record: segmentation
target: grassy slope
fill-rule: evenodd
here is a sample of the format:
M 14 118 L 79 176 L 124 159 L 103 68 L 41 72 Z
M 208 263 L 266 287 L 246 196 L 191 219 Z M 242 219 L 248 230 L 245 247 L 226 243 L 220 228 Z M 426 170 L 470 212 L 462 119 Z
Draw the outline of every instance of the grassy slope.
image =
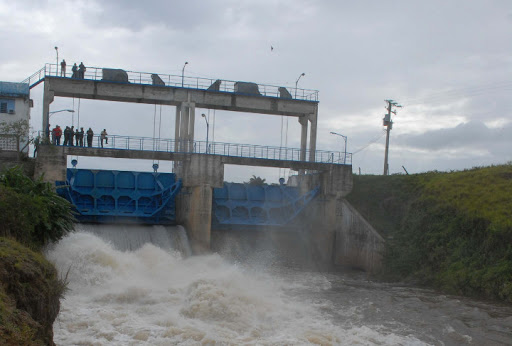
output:
M 512 164 L 447 173 L 431 172 L 417 175 L 371 176 L 354 176 L 354 191 L 347 198 L 388 240 L 385 259 L 387 277 L 394 279 L 411 279 L 443 289 L 448 292 L 497 298 L 512 302 Z

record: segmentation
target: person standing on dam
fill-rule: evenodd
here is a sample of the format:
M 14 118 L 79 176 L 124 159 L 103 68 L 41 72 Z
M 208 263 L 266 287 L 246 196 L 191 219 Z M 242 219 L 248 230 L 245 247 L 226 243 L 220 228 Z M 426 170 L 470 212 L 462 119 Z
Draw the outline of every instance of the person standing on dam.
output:
M 103 149 L 103 143 L 105 140 L 105 144 L 108 144 L 108 136 L 107 138 L 108 132 L 107 134 L 106 129 L 102 129 L 104 130 L 100 133 L 101 142 L 101 146 Z
M 81 127 L 79 132 L 77 128 L 78 137 L 77 141 L 79 146 L 82 147 L 84 146 L 84 131 L 83 127 Z
M 79 66 L 79 67 L 78 71 L 79 79 L 84 79 L 85 75 L 86 68 L 84 64 L 83 63 L 82 61 Z
M 78 68 L 76 64 L 75 62 L 72 68 L 72 77 L 70 78 L 76 78 L 74 79 L 78 78 Z
M 86 133 L 87 135 L 87 145 L 88 147 L 92 147 L 92 143 L 94 134 L 93 130 L 90 128 L 89 128 Z
M 61 72 L 60 76 L 62 77 L 66 77 L 66 61 L 63 59 L 60 65 L 61 65 Z
M 73 146 L 73 141 L 75 134 L 74 126 L 73 125 L 70 129 L 69 134 L 69 145 L 72 146 Z
M 77 128 L 74 134 L 75 142 L 75 146 L 79 146 L 79 142 L 80 134 L 79 129 Z

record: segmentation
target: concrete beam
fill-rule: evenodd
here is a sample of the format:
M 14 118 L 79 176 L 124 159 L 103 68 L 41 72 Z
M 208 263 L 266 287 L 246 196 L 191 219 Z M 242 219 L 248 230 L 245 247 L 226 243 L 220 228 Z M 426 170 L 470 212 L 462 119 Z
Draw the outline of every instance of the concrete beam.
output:
M 213 91 L 164 86 L 160 86 L 118 83 L 103 81 L 83 80 L 67 78 L 57 78 L 48 76 L 44 79 L 48 89 L 53 91 L 55 96 L 62 97 L 75 97 L 79 98 L 153 104 L 179 105 L 183 102 L 193 102 L 197 108 L 218 109 L 232 111 L 292 116 L 296 117 L 315 113 L 319 102 L 278 98 L 274 97 L 241 95 L 229 92 Z
M 99 157 L 104 157 L 153 160 L 178 161 L 189 161 L 194 156 L 201 156 L 216 157 L 220 159 L 222 164 L 226 164 L 252 166 L 257 166 L 281 168 L 289 168 L 294 170 L 298 170 L 302 169 L 318 171 L 327 171 L 334 167 L 343 167 L 351 171 L 352 165 L 335 165 L 327 163 L 281 160 L 276 160 L 256 158 L 250 158 L 229 156 L 193 153 L 159 152 L 136 150 L 113 149 L 105 148 L 92 148 L 71 146 L 67 147 L 61 146 L 62 150 L 68 155 Z

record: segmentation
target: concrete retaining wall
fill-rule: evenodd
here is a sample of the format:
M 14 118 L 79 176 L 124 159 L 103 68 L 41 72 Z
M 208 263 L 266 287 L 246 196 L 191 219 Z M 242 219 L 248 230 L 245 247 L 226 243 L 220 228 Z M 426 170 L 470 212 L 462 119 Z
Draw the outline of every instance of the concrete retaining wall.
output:
M 379 270 L 382 264 L 382 256 L 384 249 L 385 241 L 378 233 L 357 211 L 349 202 L 343 199 L 338 202 L 336 208 L 336 217 L 338 225 L 336 232 L 334 256 L 334 263 L 337 265 L 348 266 L 362 269 L 368 272 L 375 272 Z
M 60 146 L 46 145 L 39 146 L 36 159 L 34 177 L 38 178 L 43 175 L 43 181 L 49 182 L 53 184 L 57 181 L 66 181 L 67 156 L 64 152 L 64 147 Z

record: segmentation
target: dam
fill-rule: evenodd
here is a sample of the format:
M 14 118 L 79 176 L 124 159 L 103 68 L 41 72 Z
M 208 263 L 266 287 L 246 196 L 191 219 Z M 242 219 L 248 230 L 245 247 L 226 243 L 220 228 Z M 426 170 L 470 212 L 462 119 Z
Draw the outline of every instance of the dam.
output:
M 84 79 L 58 75 L 56 65 L 48 64 L 25 81 L 32 87 L 44 82 L 42 128 L 48 129 L 51 102 L 57 97 L 175 106 L 175 138 L 148 138 L 124 136 L 109 136 L 109 144 L 104 146 L 100 138 L 96 136 L 91 147 L 39 145 L 36 161 L 35 175 L 57 184 L 63 196 L 76 206 L 79 220 L 86 222 L 129 222 L 184 225 L 194 254 L 200 254 L 212 250 L 212 234 L 228 232 L 230 236 L 249 229 L 278 234 L 291 230 L 287 236 L 278 236 L 284 244 L 295 242 L 293 232 L 301 235 L 307 245 L 307 251 L 322 268 L 334 265 L 354 266 L 371 272 L 379 267 L 383 240 L 344 199 L 352 187 L 351 153 L 319 150 L 316 145 L 318 117 L 318 91 L 302 89 L 288 90 L 282 87 L 247 82 L 205 79 L 102 68 L 88 67 Z M 196 110 L 200 108 L 259 114 L 268 114 L 296 118 L 300 125 L 300 148 L 271 147 L 267 146 L 197 141 L 194 137 Z M 174 172 L 154 173 L 90 170 L 67 167 L 68 156 L 81 156 L 174 161 Z M 289 168 L 297 172 L 290 180 L 279 185 L 254 186 L 224 182 L 224 165 Z M 50 137 L 48 131 L 42 133 L 42 137 Z
M 150 138 L 115 135 L 102 147 L 100 138 L 96 136 L 91 147 L 40 145 L 35 173 L 55 185 L 58 192 L 74 204 L 77 214 L 76 230 L 46 249 L 45 255 L 66 279 L 68 290 L 61 301 L 60 312 L 53 326 L 55 344 L 62 345 L 210 345 L 216 344 L 325 345 L 363 344 L 372 345 L 436 345 L 487 344 L 506 345 L 510 343 L 512 309 L 508 306 L 450 295 L 408 285 L 373 282 L 364 272 L 340 270 L 331 266 L 346 265 L 370 271 L 378 270 L 379 250 L 382 242 L 368 224 L 344 198 L 352 186 L 350 155 L 337 152 L 307 149 L 198 141 L 192 138 Z M 289 167 L 298 172 L 279 184 L 235 183 L 224 181 L 225 164 Z M 167 171 L 154 166 L 154 172 L 83 168 L 74 158 L 68 166 L 68 157 L 154 159 L 174 162 L 174 169 Z M 258 97 L 281 97 L 261 87 Z M 293 259 L 309 257 L 316 266 L 310 267 Z M 179 78 L 174 87 L 192 86 L 189 80 Z M 221 92 L 222 84 L 214 82 L 211 92 Z M 174 79 L 162 77 L 163 89 Z

